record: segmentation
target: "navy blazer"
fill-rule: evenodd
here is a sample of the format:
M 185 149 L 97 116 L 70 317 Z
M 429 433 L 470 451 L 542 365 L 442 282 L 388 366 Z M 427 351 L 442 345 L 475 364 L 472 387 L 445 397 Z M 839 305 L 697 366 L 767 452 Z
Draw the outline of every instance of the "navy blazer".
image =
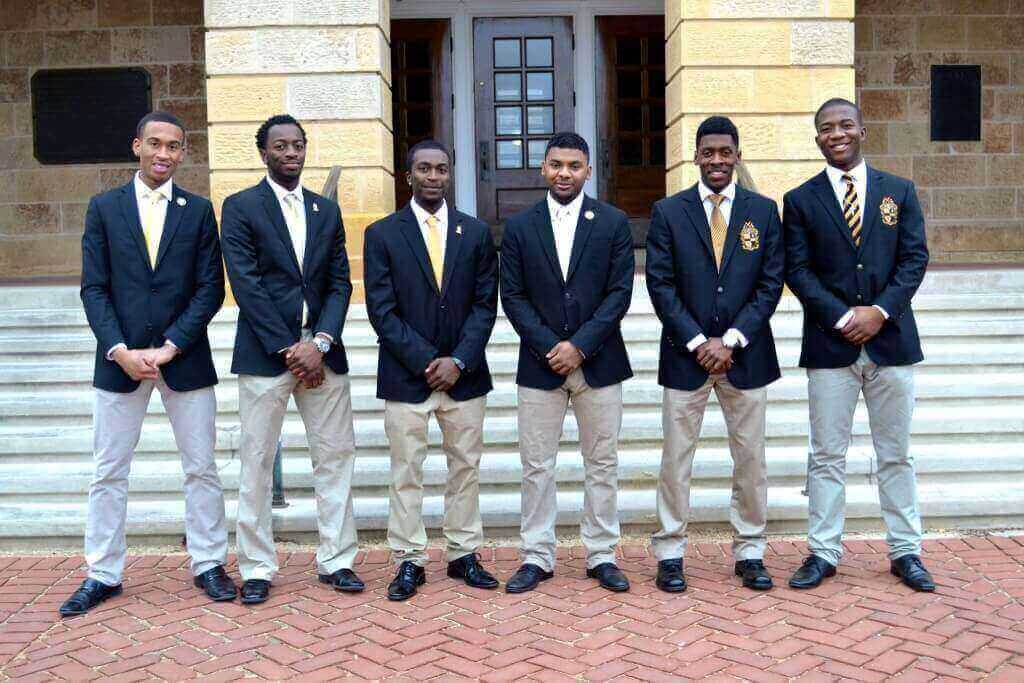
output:
M 890 315 L 878 334 L 865 345 L 869 357 L 879 365 L 909 365 L 924 359 L 910 301 L 924 278 L 928 257 L 923 216 L 913 182 L 867 167 L 867 196 L 862 205 L 861 247 L 855 246 L 836 195 L 824 171 L 785 195 L 783 220 L 787 255 L 787 283 L 801 301 L 804 311 L 803 336 L 800 365 L 809 368 L 839 368 L 855 363 L 861 348 L 846 341 L 834 326 L 850 307 L 861 305 L 879 305 Z
M 631 233 L 626 215 L 614 206 L 584 196 L 574 237 L 567 279 L 562 277 L 546 198 L 508 219 L 505 226 L 500 258 L 501 298 L 505 313 L 521 338 L 516 382 L 520 385 L 545 390 L 559 388 L 566 380 L 550 368 L 545 355 L 560 341 L 569 340 L 584 353 L 583 373 L 589 386 L 597 388 L 619 383 L 633 376 L 619 324 L 630 306 L 635 265 Z
M 377 396 L 382 399 L 412 403 L 424 402 L 432 392 L 424 376 L 427 365 L 436 358 L 450 356 L 457 358 L 466 366 L 459 379 L 448 393 L 454 400 L 463 401 L 484 395 L 493 388 L 485 352 L 497 315 L 497 256 L 487 224 L 449 207 L 442 285 L 439 291 L 421 231 L 411 206 L 403 208 L 368 227 L 364 237 L 364 278 L 368 316 L 380 342 L 377 379 Z
M 730 383 L 740 389 L 760 388 L 781 377 L 770 321 L 783 290 L 784 256 L 778 208 L 773 200 L 737 186 L 723 251 L 721 273 L 716 266 L 707 216 L 696 185 L 655 203 L 647 241 L 646 280 L 654 309 L 663 324 L 659 361 L 659 384 L 673 389 L 694 391 L 705 383 L 709 376 L 686 344 L 696 336 L 721 337 L 730 327 L 739 330 L 749 343 L 745 348 L 736 347 L 733 366 L 726 372 Z
M 140 385 L 105 355 L 112 347 L 123 342 L 130 349 L 160 347 L 169 339 L 181 352 L 159 370 L 165 382 L 174 391 L 189 391 L 217 384 L 207 333 L 208 325 L 224 301 L 225 289 L 216 221 L 210 201 L 186 191 L 173 182 L 173 196 L 168 205 L 155 268 L 151 266 L 137 204 L 133 181 L 92 198 L 88 207 L 82 243 L 83 260 L 80 293 L 88 321 L 97 339 L 93 385 L 109 392 L 130 393 Z
M 341 212 L 336 203 L 303 187 L 307 228 L 304 259 L 301 272 L 280 203 L 265 178 L 259 184 L 228 197 L 222 208 L 222 238 L 225 264 L 239 311 L 232 366 L 232 373 L 265 376 L 276 376 L 288 371 L 279 351 L 300 341 L 303 301 L 309 305 L 308 324 L 312 333 L 325 332 L 336 341 L 324 358 L 325 364 L 338 374 L 347 374 L 348 366 L 342 339 L 342 331 L 352 292 Z

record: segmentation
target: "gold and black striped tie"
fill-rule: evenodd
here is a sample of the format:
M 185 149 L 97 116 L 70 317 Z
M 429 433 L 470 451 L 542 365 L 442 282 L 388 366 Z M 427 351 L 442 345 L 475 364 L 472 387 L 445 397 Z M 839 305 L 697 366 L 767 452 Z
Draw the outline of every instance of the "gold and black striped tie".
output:
M 860 246 L 861 237 L 862 219 L 860 206 L 852 175 L 848 174 L 843 174 L 842 179 L 847 184 L 847 188 L 843 202 L 843 209 L 844 217 L 849 227 L 854 244 L 858 247 Z

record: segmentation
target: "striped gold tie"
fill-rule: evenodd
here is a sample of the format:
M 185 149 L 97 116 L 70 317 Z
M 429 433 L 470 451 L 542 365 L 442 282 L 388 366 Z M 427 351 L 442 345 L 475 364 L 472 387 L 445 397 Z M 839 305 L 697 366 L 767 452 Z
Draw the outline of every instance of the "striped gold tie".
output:
M 720 206 L 725 197 L 724 195 L 716 194 L 708 195 L 714 206 L 712 210 L 710 226 L 711 232 L 712 245 L 717 268 L 720 270 L 723 256 L 724 248 L 727 232 L 727 224 Z
M 442 287 L 443 271 L 443 252 L 439 225 L 439 221 L 435 215 L 429 215 L 426 220 L 428 228 L 428 253 L 434 273 L 438 288 Z
M 157 208 L 163 197 L 159 192 L 152 191 L 146 198 L 146 203 L 144 207 L 145 223 L 143 227 L 144 236 L 150 261 L 151 267 L 155 268 L 158 254 L 159 246 L 162 237 L 163 227 L 163 223 L 157 220 Z
M 847 183 L 847 188 L 843 202 L 843 208 L 844 218 L 848 225 L 851 232 L 851 236 L 856 246 L 860 247 L 862 222 L 861 221 L 861 211 L 857 194 L 854 184 L 853 177 L 849 174 L 843 174 L 842 179 Z

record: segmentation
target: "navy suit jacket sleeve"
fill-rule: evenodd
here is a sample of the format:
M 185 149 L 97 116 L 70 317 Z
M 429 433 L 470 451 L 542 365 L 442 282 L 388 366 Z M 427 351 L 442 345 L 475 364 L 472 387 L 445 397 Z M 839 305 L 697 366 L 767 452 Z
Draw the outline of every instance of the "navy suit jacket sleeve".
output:
M 764 252 L 761 270 L 756 284 L 749 299 L 738 312 L 730 327 L 738 329 L 749 342 L 766 327 L 779 302 L 782 293 L 785 264 L 785 254 L 782 243 L 781 226 L 777 208 L 773 203 L 768 225 L 763 237 L 763 246 Z
M 378 335 L 382 344 L 415 376 L 422 376 L 428 365 L 438 354 L 437 348 L 425 339 L 397 314 L 397 302 L 388 254 L 380 233 L 371 226 L 364 234 L 364 284 L 367 309 L 371 324 Z
M 485 358 L 485 349 L 496 320 L 498 287 L 496 250 L 489 230 L 483 230 L 477 247 L 479 251 L 475 279 L 475 297 L 470 314 L 463 325 L 460 339 L 451 355 L 464 363 L 466 372 L 474 372 Z
M 671 231 L 659 205 L 655 204 L 647 238 L 646 255 L 646 283 L 654 309 L 669 335 L 677 341 L 676 348 L 686 351 L 685 343 L 704 332 L 680 299 L 675 284 L 675 272 L 673 246 Z
M 96 198 L 90 201 L 87 211 L 82 242 L 83 263 L 80 294 L 89 324 L 99 342 L 99 348 L 105 353 L 114 346 L 125 342 L 125 337 L 110 296 L 111 276 L 109 250 L 107 240 L 107 234 Z
M 793 192 L 785 194 L 784 201 L 783 222 L 786 257 L 786 280 L 804 307 L 822 328 L 831 329 L 850 308 L 824 286 L 810 265 L 810 250 L 805 223 L 808 218 L 794 200 Z
M 883 308 L 889 315 L 891 321 L 896 322 L 902 317 L 908 308 L 913 296 L 923 280 L 929 258 L 925 235 L 924 220 L 914 184 L 909 181 L 898 224 L 898 240 L 897 265 L 890 280 L 876 298 L 874 304 Z
M 234 296 L 265 352 L 269 355 L 273 355 L 298 341 L 272 301 L 261 280 L 251 223 L 243 207 L 238 207 L 238 199 L 228 198 L 222 207 L 222 243 L 225 260 Z
M 221 306 L 225 297 L 225 287 L 221 252 L 215 216 L 211 205 L 207 204 L 203 220 L 195 263 L 196 288 L 187 306 L 164 332 L 164 337 L 169 340 L 183 353 L 188 351 L 205 333 L 210 322 Z
M 531 301 L 525 284 L 528 274 L 524 272 L 522 253 L 522 246 L 519 242 L 518 227 L 507 226 L 503 237 L 500 259 L 501 299 L 505 313 L 522 340 L 537 358 L 545 358 L 548 352 L 562 340 L 546 325 Z
M 342 218 L 339 212 L 332 243 L 328 274 L 328 286 L 318 320 L 313 327 L 315 333 L 323 332 L 332 337 L 336 343 L 340 341 L 352 293 L 349 264 L 345 244 L 345 232 Z
M 604 298 L 591 317 L 575 333 L 570 340 L 589 360 L 596 354 L 609 336 L 619 330 L 619 324 L 627 312 L 631 302 L 635 265 L 631 232 L 626 215 L 621 214 L 612 238 L 611 252 L 612 258 L 604 288 Z

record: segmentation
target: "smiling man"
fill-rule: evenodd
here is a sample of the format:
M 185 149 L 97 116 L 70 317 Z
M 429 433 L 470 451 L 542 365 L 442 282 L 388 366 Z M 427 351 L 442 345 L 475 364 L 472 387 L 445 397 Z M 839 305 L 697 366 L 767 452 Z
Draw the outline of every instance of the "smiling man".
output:
M 352 291 L 341 214 L 338 204 L 303 187 L 300 180 L 306 153 L 306 134 L 299 122 L 289 115 L 273 115 L 257 131 L 255 143 L 268 172 L 259 184 L 225 199 L 222 214 L 222 236 L 225 262 L 239 311 L 232 367 L 238 378 L 241 425 L 239 494 L 236 537 L 239 568 L 243 579 L 242 603 L 265 602 L 278 567 L 272 531 L 272 467 L 289 399 L 293 396 L 305 425 L 312 465 L 320 543 L 315 557 L 320 581 L 342 592 L 361 592 L 365 585 L 352 570 L 358 546 L 351 493 L 355 449 L 347 359 L 342 342 L 342 331 Z
M 620 327 L 631 301 L 634 267 L 631 233 L 626 215 L 614 207 L 583 195 L 583 187 L 591 172 L 588 144 L 578 134 L 567 132 L 555 134 L 548 143 L 541 173 L 549 188 L 546 199 L 507 220 L 502 244 L 500 273 L 502 306 L 521 339 L 518 366 L 518 428 L 523 471 L 521 509 L 521 567 L 507 583 L 508 592 L 526 592 L 553 576 L 556 547 L 555 527 L 557 514 L 555 467 L 565 415 L 571 401 L 576 418 L 585 472 L 581 537 L 587 553 L 587 574 L 611 591 L 627 591 L 630 583 L 615 563 L 615 549 L 620 537 L 617 504 L 617 446 L 622 417 L 622 382 L 632 375 Z
M 845 513 L 845 457 L 851 441 L 854 412 L 861 392 L 865 398 L 877 464 L 877 476 L 882 515 L 886 525 L 892 573 L 916 591 L 934 591 L 934 583 L 921 562 L 921 527 L 913 459 L 909 451 L 909 435 L 914 402 L 913 364 L 924 359 L 910 302 L 925 274 L 928 258 L 923 217 L 913 182 L 868 167 L 860 152 L 866 133 L 859 107 L 845 99 L 828 99 L 815 115 L 816 141 L 828 165 L 824 171 L 785 195 L 783 217 L 786 251 L 786 282 L 802 302 L 804 318 L 800 366 L 807 368 L 810 420 L 810 447 L 807 478 L 809 509 L 808 556 L 789 582 L 793 588 L 813 588 L 835 573 L 842 554 L 841 540 Z

